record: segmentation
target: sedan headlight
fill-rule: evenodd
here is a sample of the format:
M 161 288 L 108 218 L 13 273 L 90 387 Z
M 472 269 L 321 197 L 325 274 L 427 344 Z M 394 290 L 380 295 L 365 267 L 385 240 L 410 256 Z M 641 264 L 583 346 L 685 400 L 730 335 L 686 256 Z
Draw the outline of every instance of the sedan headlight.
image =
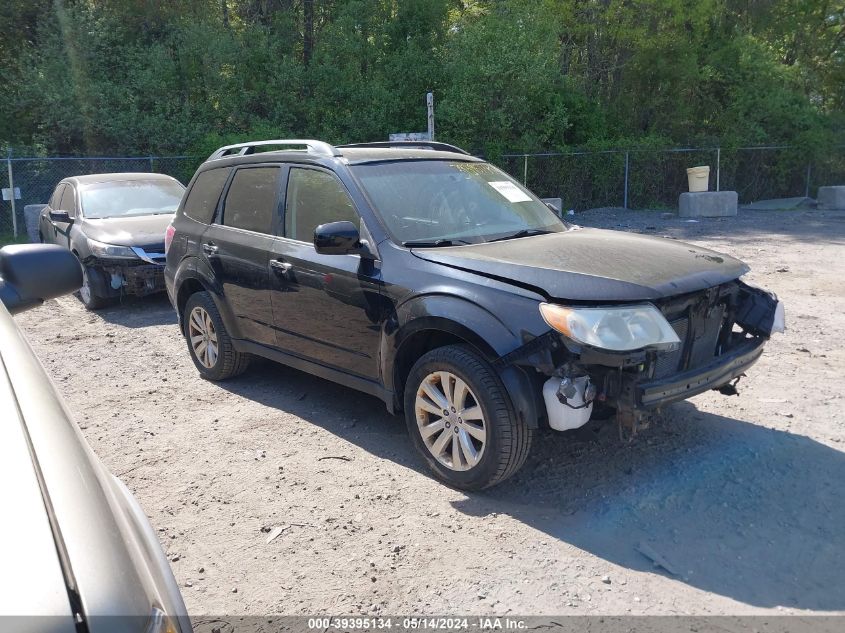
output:
M 542 317 L 549 326 L 576 342 L 598 348 L 616 351 L 631 351 L 649 346 L 667 350 L 678 349 L 681 340 L 657 308 L 650 304 L 645 304 L 606 308 L 593 308 L 571 307 L 546 303 L 540 303 L 540 310 Z
M 89 249 L 94 256 L 102 258 L 119 258 L 134 259 L 138 257 L 131 248 L 126 246 L 113 245 L 101 242 L 88 238 L 87 242 Z

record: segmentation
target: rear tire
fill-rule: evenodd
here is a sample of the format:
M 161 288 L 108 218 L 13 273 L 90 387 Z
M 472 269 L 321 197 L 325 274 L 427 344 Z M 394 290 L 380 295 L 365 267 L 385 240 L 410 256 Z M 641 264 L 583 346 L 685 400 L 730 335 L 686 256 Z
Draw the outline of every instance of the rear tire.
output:
M 405 385 L 404 404 L 406 421 L 412 441 L 438 479 L 454 487 L 466 490 L 479 490 L 498 484 L 516 473 L 524 463 L 531 445 L 532 431 L 525 422 L 517 418 L 508 394 L 495 370 L 480 356 L 468 347 L 453 345 L 432 350 L 421 357 L 412 368 Z
M 240 375 L 248 368 L 251 356 L 235 349 L 231 338 L 226 329 L 214 300 L 207 291 L 195 293 L 189 297 L 182 314 L 183 332 L 189 349 L 189 353 L 197 369 L 204 378 L 214 381 L 220 381 Z

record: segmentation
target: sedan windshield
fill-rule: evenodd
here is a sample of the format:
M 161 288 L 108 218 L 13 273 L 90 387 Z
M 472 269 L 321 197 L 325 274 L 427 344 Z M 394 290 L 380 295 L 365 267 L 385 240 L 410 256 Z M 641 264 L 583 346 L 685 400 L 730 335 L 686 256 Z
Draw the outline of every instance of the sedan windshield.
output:
M 139 180 L 128 180 L 98 183 L 82 188 L 81 199 L 83 214 L 86 218 L 93 219 L 146 215 L 171 214 L 176 211 L 185 188 L 176 181 L 154 180 L 147 181 Z
M 567 226 L 539 199 L 503 172 L 488 163 L 420 160 L 362 164 L 352 167 L 353 171 L 384 221 L 394 240 L 407 246 L 445 246 L 481 242 L 567 230 Z

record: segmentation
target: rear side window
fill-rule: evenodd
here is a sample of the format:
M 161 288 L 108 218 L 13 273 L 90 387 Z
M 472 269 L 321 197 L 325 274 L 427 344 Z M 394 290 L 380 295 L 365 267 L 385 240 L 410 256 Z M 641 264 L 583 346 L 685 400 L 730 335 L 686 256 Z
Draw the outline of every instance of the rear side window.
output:
M 278 206 L 277 193 L 278 195 L 280 167 L 257 167 L 255 168 L 244 168 L 237 170 L 228 191 L 224 207 L 222 223 L 226 226 L 268 234 L 272 232 L 273 220 Z
M 343 185 L 334 175 L 324 172 L 310 169 L 292 168 L 289 175 L 285 215 L 285 235 L 290 238 L 306 242 L 312 242 L 315 228 L 324 223 L 347 220 L 357 224 L 358 218 L 354 205 Z
M 190 191 L 183 207 L 183 213 L 193 219 L 207 224 L 211 222 L 223 188 L 230 172 L 229 168 L 219 168 L 206 171 L 199 174 Z
M 62 194 L 58 209 L 59 210 L 67 211 L 71 217 L 75 216 L 75 209 L 74 190 L 72 185 L 66 185 Z

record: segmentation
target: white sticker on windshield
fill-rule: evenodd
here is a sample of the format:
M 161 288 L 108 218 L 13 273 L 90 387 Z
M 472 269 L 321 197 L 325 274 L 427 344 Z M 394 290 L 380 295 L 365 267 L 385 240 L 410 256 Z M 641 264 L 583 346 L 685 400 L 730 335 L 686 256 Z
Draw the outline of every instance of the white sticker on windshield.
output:
M 510 202 L 522 202 L 531 201 L 531 198 L 520 189 L 513 183 L 509 181 L 494 181 L 488 183 Z

